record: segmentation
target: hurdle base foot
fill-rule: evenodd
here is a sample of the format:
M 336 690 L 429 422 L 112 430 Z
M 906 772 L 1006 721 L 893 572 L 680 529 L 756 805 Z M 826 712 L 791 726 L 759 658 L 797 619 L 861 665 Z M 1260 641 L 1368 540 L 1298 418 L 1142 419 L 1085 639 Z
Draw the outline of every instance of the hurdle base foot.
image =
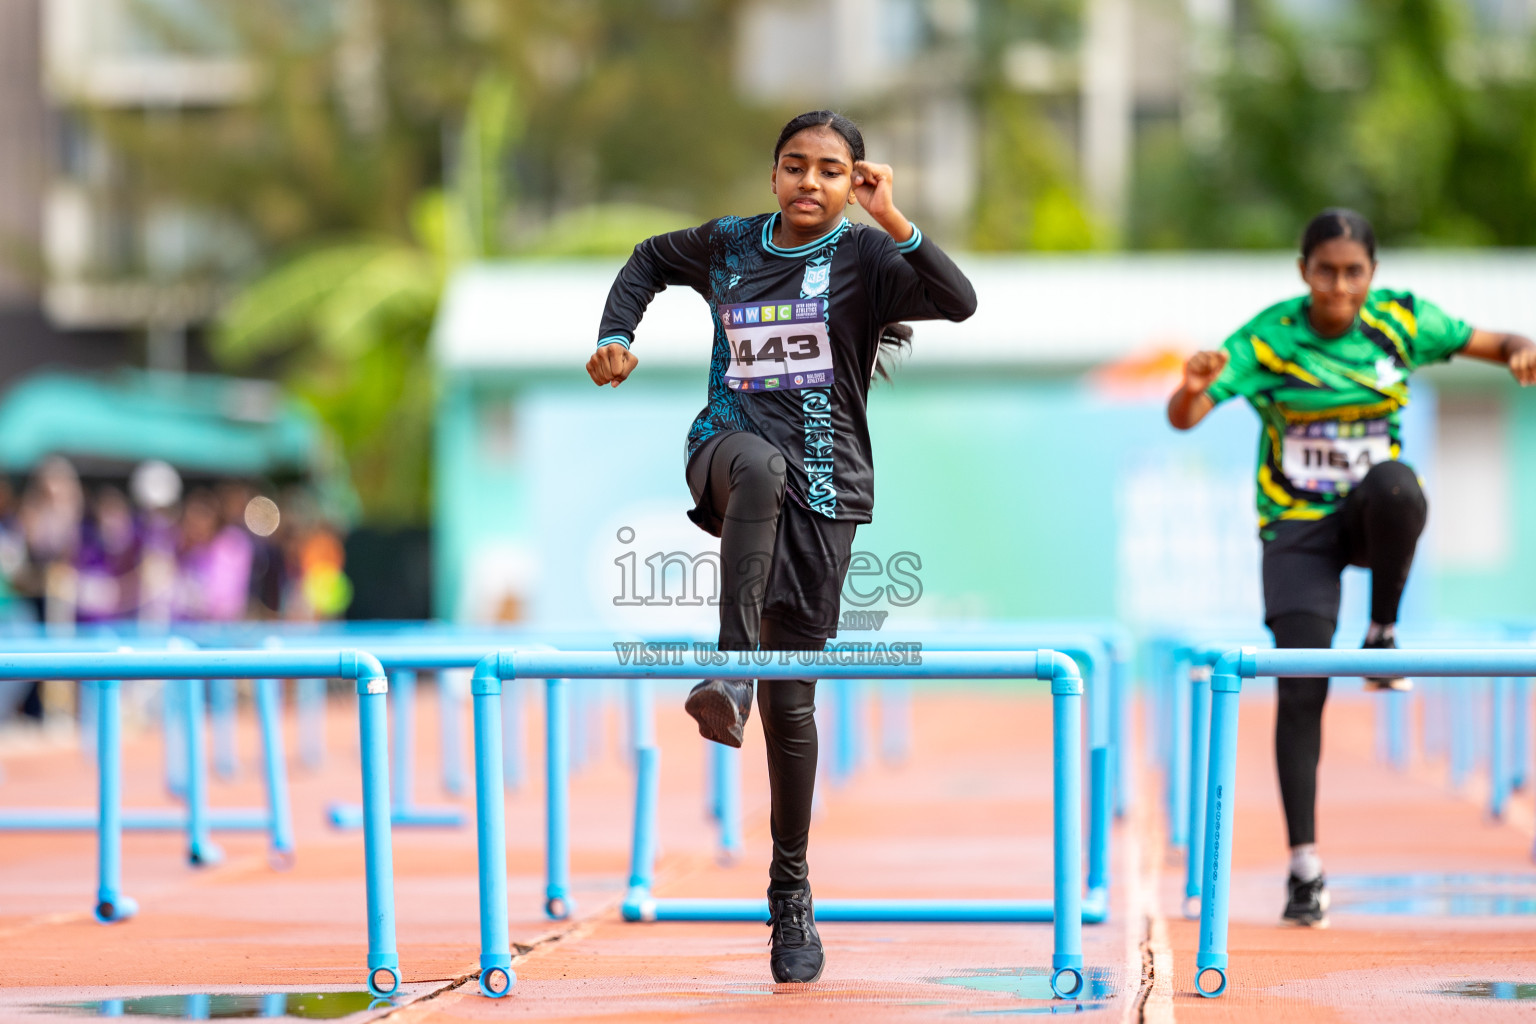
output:
M 128 920 L 136 915 L 139 908 L 137 902 L 133 898 L 122 895 L 118 895 L 109 899 L 99 899 L 93 910 L 93 915 L 98 922 L 104 924 L 110 924 Z
M 195 844 L 188 850 L 188 863 L 194 867 L 213 867 L 223 862 L 224 856 L 222 849 L 216 844 L 210 842 L 206 844 Z

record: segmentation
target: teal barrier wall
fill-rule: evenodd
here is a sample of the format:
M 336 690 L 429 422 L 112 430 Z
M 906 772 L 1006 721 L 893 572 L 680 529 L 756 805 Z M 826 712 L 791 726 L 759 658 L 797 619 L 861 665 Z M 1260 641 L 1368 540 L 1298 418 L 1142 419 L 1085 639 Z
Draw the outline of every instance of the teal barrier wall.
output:
M 908 374 L 875 386 L 870 403 L 877 472 L 875 522 L 860 529 L 856 548 L 866 554 L 844 592 L 844 609 L 884 613 L 882 628 L 937 619 L 1119 616 L 1142 626 L 1217 617 L 1255 625 L 1261 617 L 1252 487 L 1258 421 L 1244 403 L 1229 403 L 1189 435 L 1166 427 L 1161 396 L 1114 400 L 1077 377 L 1029 378 L 1013 370 Z M 579 371 L 463 374 L 450 378 L 437 433 L 436 597 L 438 613 L 462 620 L 512 618 L 623 629 L 712 628 L 714 612 L 683 587 L 686 557 L 717 549 L 716 542 L 688 522 L 681 447 L 686 429 L 703 402 L 703 363 L 695 373 L 645 366 L 620 389 L 594 389 Z M 1528 539 L 1522 537 L 1519 563 L 1508 570 L 1440 581 L 1427 546 L 1406 602 L 1405 620 L 1439 613 L 1535 615 Z M 1405 451 L 1434 491 L 1435 389 L 1425 383 L 1405 415 Z M 1346 576 L 1345 635 L 1365 616 L 1366 579 L 1356 570 Z M 1536 405 L 1521 401 L 1513 451 L 1530 452 Z M 1536 511 L 1536 483 L 1526 474 L 1516 509 Z M 699 590 L 712 592 L 712 571 L 700 569 Z M 868 617 L 854 629 L 876 628 Z
M 1460 619 L 1536 621 L 1536 514 L 1536 389 L 1518 389 L 1496 368 L 1477 367 L 1487 376 L 1481 381 L 1468 381 L 1466 373 L 1458 373 L 1456 382 L 1445 385 L 1447 397 L 1465 405 L 1482 406 L 1489 411 L 1499 434 L 1495 464 L 1502 464 L 1506 504 L 1500 533 L 1505 535 L 1503 550 L 1475 567 L 1441 566 L 1436 593 L 1436 606 L 1446 615 Z

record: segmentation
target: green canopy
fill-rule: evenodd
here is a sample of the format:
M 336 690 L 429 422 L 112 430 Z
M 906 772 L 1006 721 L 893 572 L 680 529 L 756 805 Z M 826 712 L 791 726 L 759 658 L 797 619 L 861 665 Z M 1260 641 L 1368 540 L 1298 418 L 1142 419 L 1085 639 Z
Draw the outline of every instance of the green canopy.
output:
M 0 471 L 24 473 L 51 453 L 82 460 L 129 463 L 160 458 L 184 471 L 225 476 L 320 475 L 328 464 L 325 436 L 315 417 L 271 383 L 214 376 L 182 375 L 125 370 L 99 376 L 43 372 L 14 385 L 0 400 Z

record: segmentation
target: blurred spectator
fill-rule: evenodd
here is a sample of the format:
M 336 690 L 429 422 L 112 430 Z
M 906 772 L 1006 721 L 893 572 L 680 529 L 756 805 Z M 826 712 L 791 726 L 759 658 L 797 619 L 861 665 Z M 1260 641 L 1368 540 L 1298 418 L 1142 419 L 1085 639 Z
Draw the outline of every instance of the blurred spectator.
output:
M 75 557 L 79 548 L 84 496 L 78 475 L 70 461 L 53 455 L 41 463 L 22 498 L 19 519 L 27 554 L 27 564 L 18 575 L 21 591 L 36 603 L 39 618 L 54 628 L 72 623 L 75 617 L 76 594 Z
M 10 480 L 0 475 L 0 605 L 4 605 L 5 617 L 14 617 L 12 606 L 16 600 L 15 582 L 27 563 L 26 546 L 17 517 L 17 502 Z
M 181 495 L 183 482 L 173 466 L 158 460 L 150 460 L 137 465 L 129 479 L 130 492 L 142 515 L 142 552 L 139 576 L 137 619 L 142 626 L 165 629 L 172 620 L 177 592 L 177 542 L 175 506 Z
M 139 569 L 142 556 L 140 529 L 131 506 L 121 489 L 106 485 L 98 490 L 90 514 L 83 522 L 76 564 L 77 580 L 77 619 L 84 624 L 111 621 L 130 615 L 138 606 Z
M 284 601 L 285 617 L 293 620 L 312 621 L 340 617 L 351 603 L 352 595 L 351 581 L 344 574 L 345 550 L 338 532 L 321 516 L 308 495 L 298 489 L 291 489 L 284 495 L 286 504 L 284 550 L 288 566 L 289 582 Z
M 181 516 L 176 617 L 183 620 L 225 622 L 238 621 L 245 616 L 249 592 L 254 544 L 242 521 L 225 521 L 213 496 L 205 491 L 195 491 L 187 498 Z
M 9 481 L 0 476 L 0 619 L 12 601 L 54 627 L 136 620 L 142 626 L 165 627 L 174 621 L 232 622 L 250 618 L 326 619 L 341 616 L 352 600 L 351 584 L 343 572 L 345 556 L 341 533 L 322 516 L 311 494 L 297 486 L 282 494 L 282 506 L 244 481 L 227 481 L 182 495 L 182 481 L 173 467 L 160 462 L 142 464 L 130 475 L 127 490 L 111 482 L 94 489 L 88 509 L 80 477 L 68 460 L 53 456 L 38 466 L 18 502 Z

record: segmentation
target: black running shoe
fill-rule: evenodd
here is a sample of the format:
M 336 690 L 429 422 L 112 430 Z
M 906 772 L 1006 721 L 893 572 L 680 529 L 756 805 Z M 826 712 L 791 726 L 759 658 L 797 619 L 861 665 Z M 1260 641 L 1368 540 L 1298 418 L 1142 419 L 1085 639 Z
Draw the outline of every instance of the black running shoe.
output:
M 1287 880 L 1287 902 L 1282 915 L 1283 921 L 1305 927 L 1318 928 L 1327 928 L 1330 899 L 1324 875 L 1320 874 L 1314 879 L 1305 882 L 1290 874 Z
M 753 691 L 752 682 L 718 679 L 707 679 L 696 685 L 690 692 L 685 702 L 685 711 L 698 722 L 701 736 L 711 741 L 738 748 L 742 745 L 744 728 L 749 718 Z
M 1367 689 L 1373 691 L 1397 691 L 1404 692 L 1412 690 L 1412 680 L 1405 677 L 1364 677 Z M 1373 640 L 1368 636 L 1361 646 L 1365 650 L 1396 650 L 1395 636 L 1389 633 Z
M 818 981 L 826 964 L 823 948 L 816 928 L 811 890 L 807 887 L 800 890 L 768 890 L 771 934 L 770 941 L 771 949 L 770 960 L 773 977 L 776 983 L 806 983 Z

